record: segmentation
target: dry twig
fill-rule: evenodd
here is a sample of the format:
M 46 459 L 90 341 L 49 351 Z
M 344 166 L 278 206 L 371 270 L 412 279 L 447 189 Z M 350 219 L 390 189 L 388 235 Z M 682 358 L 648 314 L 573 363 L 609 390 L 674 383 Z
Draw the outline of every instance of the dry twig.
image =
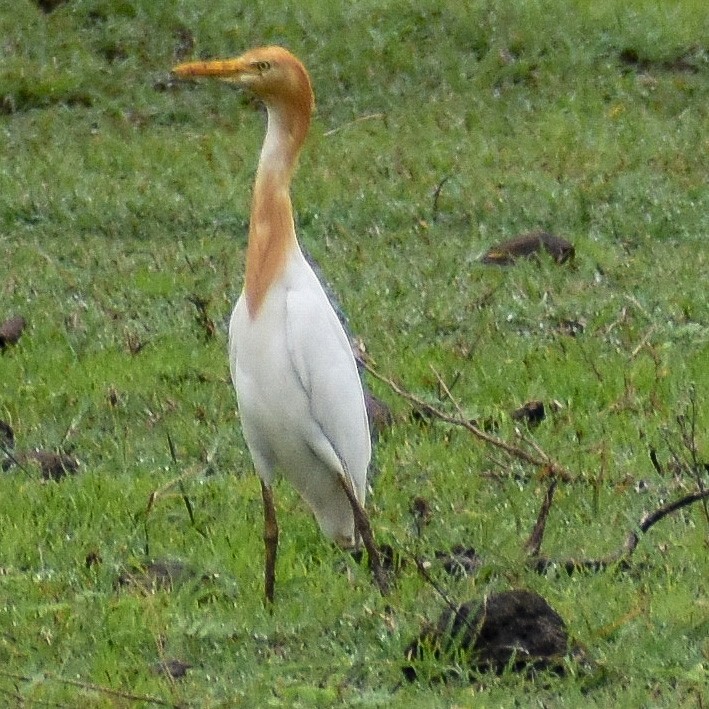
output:
M 350 121 L 335 127 L 327 131 L 322 135 L 325 137 L 329 137 L 350 126 L 366 121 L 380 119 L 385 119 L 385 113 L 373 113 L 360 116 Z
M 464 417 L 459 405 L 454 400 L 459 415 L 455 416 L 447 413 L 409 392 L 392 380 L 376 371 L 368 362 L 364 361 L 363 365 L 372 376 L 389 386 L 394 392 L 414 405 L 421 411 L 452 425 L 459 426 L 466 429 L 477 438 L 496 448 L 504 450 L 507 454 L 531 465 L 545 469 L 546 473 L 565 482 L 573 481 L 573 476 L 561 465 L 542 452 L 536 456 L 495 436 L 484 431 Z M 452 400 L 444 382 L 439 377 L 439 382 L 442 388 Z
M 620 548 L 610 555 L 596 559 L 577 560 L 573 559 L 559 560 L 555 561 L 546 557 L 537 556 L 530 559 L 530 567 L 538 573 L 546 573 L 550 567 L 559 566 L 565 569 L 569 575 L 578 570 L 597 571 L 603 571 L 609 567 L 617 564 L 625 568 L 629 565 L 630 559 L 640 540 L 640 535 L 646 533 L 653 526 L 667 516 L 695 502 L 709 498 L 709 488 L 686 495 L 679 499 L 661 506 L 656 510 L 643 516 L 637 526 L 637 530 L 631 530 Z
M 638 345 L 634 348 L 629 358 L 630 360 L 634 360 L 642 349 L 646 346 L 650 339 L 657 329 L 657 325 L 653 323 L 645 334 L 642 338 Z
M 76 687 L 90 692 L 94 692 L 105 695 L 132 702 L 156 705 L 176 709 L 180 709 L 180 705 L 157 697 L 119 690 L 89 682 L 62 677 L 46 672 L 40 675 L 44 680 Z M 37 677 L 28 676 L 17 673 L 10 672 L 0 669 L 0 676 L 21 682 L 33 683 L 37 681 Z
M 549 484 L 533 530 L 525 544 L 525 547 L 531 557 L 537 557 L 540 552 L 544 533 L 548 517 L 552 504 L 554 495 L 558 482 L 557 478 L 552 478 Z
M 439 182 L 433 192 L 432 217 L 434 221 L 437 220 L 439 211 L 439 201 L 442 189 L 445 184 L 451 177 L 451 175 L 445 175 Z

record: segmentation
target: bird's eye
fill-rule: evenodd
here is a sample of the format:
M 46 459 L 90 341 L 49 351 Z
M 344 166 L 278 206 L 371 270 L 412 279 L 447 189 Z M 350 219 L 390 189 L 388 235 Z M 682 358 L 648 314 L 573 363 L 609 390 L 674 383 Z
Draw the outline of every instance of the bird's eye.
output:
M 263 60 L 261 61 L 255 62 L 255 66 L 258 70 L 258 71 L 262 73 L 265 72 L 271 68 L 271 66 L 270 62 Z

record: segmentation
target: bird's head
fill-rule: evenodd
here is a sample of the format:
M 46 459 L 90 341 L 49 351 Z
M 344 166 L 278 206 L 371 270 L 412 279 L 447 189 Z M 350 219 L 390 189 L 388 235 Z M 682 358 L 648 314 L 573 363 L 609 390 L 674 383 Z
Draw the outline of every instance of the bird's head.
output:
M 301 62 L 286 49 L 276 46 L 254 48 L 235 59 L 199 61 L 180 64 L 172 69 L 173 74 L 180 78 L 212 77 L 240 85 L 249 90 L 259 98 L 268 106 L 276 107 L 283 104 L 300 108 L 309 114 L 312 110 L 314 99 L 309 75 Z

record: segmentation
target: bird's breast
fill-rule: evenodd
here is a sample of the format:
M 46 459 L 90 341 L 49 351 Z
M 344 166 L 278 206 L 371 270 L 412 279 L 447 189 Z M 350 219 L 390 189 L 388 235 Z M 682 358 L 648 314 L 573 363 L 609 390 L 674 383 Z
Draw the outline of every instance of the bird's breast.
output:
M 258 472 L 268 483 L 277 471 L 285 475 L 308 502 L 326 534 L 334 539 L 350 538 L 353 527 L 352 511 L 338 481 L 338 475 L 345 473 L 349 475 L 360 501 L 364 503 L 366 491 L 366 473 L 371 451 L 362 387 L 348 339 L 323 289 L 299 250 L 268 291 L 256 316 L 249 313 L 246 296 L 242 295 L 233 311 L 230 327 L 230 360 L 232 377 L 237 395 L 242 428 Z
M 295 442 L 303 438 L 302 426 L 308 419 L 309 399 L 294 368 L 288 342 L 288 321 L 287 300 L 289 290 L 297 286 L 287 271 L 273 282 L 255 315 L 250 312 L 247 292 L 241 294 L 232 314 L 229 340 L 231 376 L 237 395 L 242 424 L 246 430 L 258 430 L 260 438 L 265 441 L 277 441 L 279 448 L 286 449 L 290 436 Z

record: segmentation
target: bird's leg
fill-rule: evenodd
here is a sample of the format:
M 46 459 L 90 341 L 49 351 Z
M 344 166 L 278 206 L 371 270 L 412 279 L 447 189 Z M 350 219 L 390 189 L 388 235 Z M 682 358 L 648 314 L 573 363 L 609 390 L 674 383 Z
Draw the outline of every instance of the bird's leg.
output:
M 261 481 L 261 485 L 264 511 L 264 532 L 263 536 L 265 547 L 265 596 L 267 603 L 272 604 L 274 600 L 275 572 L 275 566 L 277 553 L 279 529 L 278 528 L 272 490 L 265 482 Z
M 360 536 L 369 558 L 370 568 L 376 584 L 383 597 L 389 593 L 389 583 L 381 563 L 381 558 L 373 534 L 370 522 L 367 514 L 357 498 L 350 481 L 344 473 L 339 473 L 338 477 L 352 508 L 355 524 L 356 533 Z

